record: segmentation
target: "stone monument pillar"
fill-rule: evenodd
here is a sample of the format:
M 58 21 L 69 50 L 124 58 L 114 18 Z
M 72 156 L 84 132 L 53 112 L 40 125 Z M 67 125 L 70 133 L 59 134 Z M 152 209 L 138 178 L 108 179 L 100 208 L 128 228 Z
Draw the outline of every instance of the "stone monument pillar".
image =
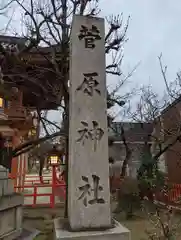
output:
M 111 221 L 110 199 L 109 176 L 108 149 L 107 107 L 106 86 L 105 53 L 104 19 L 75 15 L 73 21 L 70 48 L 70 87 L 69 138 L 69 144 L 68 201 L 68 222 L 69 230 L 62 227 L 60 220 L 55 220 L 55 239 L 84 239 L 88 240 L 97 239 L 104 240 L 113 239 L 126 240 L 130 239 L 129 231 L 116 222 Z
M 104 30 L 104 19 L 84 18 L 76 16 L 73 23 L 71 39 L 70 86 L 70 118 L 69 167 L 69 176 L 68 209 L 70 226 L 72 230 L 79 230 L 89 228 L 107 228 L 111 227 L 110 197 L 109 180 L 108 153 L 107 109 L 106 86 L 105 63 Z

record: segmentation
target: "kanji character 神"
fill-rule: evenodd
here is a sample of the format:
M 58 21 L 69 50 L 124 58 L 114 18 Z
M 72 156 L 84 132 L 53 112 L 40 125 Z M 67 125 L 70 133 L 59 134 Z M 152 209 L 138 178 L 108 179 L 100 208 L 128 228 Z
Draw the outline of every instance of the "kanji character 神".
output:
M 94 141 L 94 151 L 96 151 L 97 147 L 97 141 L 100 141 L 103 135 L 104 135 L 104 131 L 100 128 L 98 123 L 96 121 L 92 121 L 93 128 L 89 129 L 89 126 L 87 122 L 81 121 L 81 124 L 85 127 L 79 130 L 78 129 L 78 134 L 79 132 L 80 136 L 77 140 L 77 142 L 82 142 L 83 146 L 84 144 L 86 139 L 90 139 Z

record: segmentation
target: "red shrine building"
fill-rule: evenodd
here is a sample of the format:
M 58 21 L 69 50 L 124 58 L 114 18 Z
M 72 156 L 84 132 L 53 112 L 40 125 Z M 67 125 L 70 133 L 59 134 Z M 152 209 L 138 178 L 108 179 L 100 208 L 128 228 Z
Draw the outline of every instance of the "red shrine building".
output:
M 22 86 L 16 83 L 16 85 L 9 81 L 8 77 L 5 77 L 10 73 L 13 68 L 10 58 L 5 58 L 6 61 L 2 61 L 2 57 L 3 53 L 1 51 L 0 56 L 0 121 L 0 164 L 9 169 L 10 177 L 14 179 L 14 184 L 19 186 L 23 186 L 24 182 L 25 175 L 28 169 L 28 152 L 24 152 L 20 150 L 15 158 L 13 152 L 17 147 L 18 147 L 27 142 L 38 137 L 39 133 L 40 126 L 35 108 L 36 103 L 41 101 L 33 96 L 30 90 L 31 89 L 28 83 L 26 87 Z M 4 36 L 0 36 L 0 45 L 6 46 L 18 45 L 21 49 L 21 45 L 24 45 L 24 39 L 20 38 Z M 19 69 L 20 73 L 26 70 L 23 64 L 21 69 Z M 26 59 L 30 56 L 26 54 L 24 56 Z M 37 123 L 35 127 L 34 121 L 35 117 Z M 11 156 L 11 152 L 13 157 L 7 157 L 7 154 Z M 44 107 L 39 110 L 45 109 Z
M 1 95 L 0 100 L 0 128 L 1 150 L 1 162 L 0 164 L 8 168 L 10 173 L 10 177 L 14 179 L 14 184 L 23 186 L 24 182 L 25 175 L 27 171 L 28 167 L 28 153 L 26 152 L 19 155 L 10 159 L 6 159 L 6 152 L 12 151 L 27 141 L 29 141 L 32 137 L 36 137 L 37 133 L 37 129 L 33 125 L 33 116 L 31 112 L 23 106 L 23 101 L 22 103 L 23 96 L 22 92 L 16 89 L 16 98 L 7 101 Z M 15 91 L 15 89 L 12 90 Z
M 60 89 L 60 83 L 50 61 L 52 54 L 52 50 L 48 47 L 43 47 L 33 48 L 28 51 L 22 51 L 27 48 L 26 43 L 27 39 L 23 38 L 7 36 L 0 36 L 0 45 L 5 51 L 0 51 L 0 128 L 0 136 L 3 150 L 5 145 L 10 146 L 12 150 L 24 143 L 39 136 L 39 120 L 37 126 L 34 126 L 33 121 L 34 117 L 32 113 L 38 109 L 40 111 L 57 109 L 57 96 L 61 97 L 62 90 Z M 18 180 L 19 176 L 25 175 L 27 169 L 28 157 L 28 153 L 23 153 L 9 161 L 2 159 L 0 163 L 10 169 L 11 175 L 16 181 L 23 182 L 23 179 Z M 54 46 L 54 50 L 56 53 L 56 61 L 61 60 L 60 51 L 60 46 Z M 18 56 L 16 59 L 16 53 L 12 52 L 17 49 Z

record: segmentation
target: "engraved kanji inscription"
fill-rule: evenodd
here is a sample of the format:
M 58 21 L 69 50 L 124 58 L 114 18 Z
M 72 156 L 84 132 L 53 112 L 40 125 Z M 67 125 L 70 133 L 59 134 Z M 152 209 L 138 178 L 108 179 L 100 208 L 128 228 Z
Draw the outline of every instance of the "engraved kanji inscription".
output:
M 96 26 L 94 25 L 92 25 L 92 27 L 90 29 L 83 25 L 81 25 L 81 27 L 80 32 L 78 36 L 79 40 L 83 40 L 84 38 L 85 44 L 85 48 L 87 48 L 94 49 L 95 47 L 95 41 L 97 40 L 101 40 L 100 32 Z
M 92 121 L 92 126 L 93 127 L 89 128 L 89 124 L 87 122 L 83 121 L 81 121 L 82 127 L 82 129 L 78 130 L 78 132 L 80 136 L 77 140 L 77 142 L 81 142 L 83 146 L 85 143 L 85 141 L 91 139 L 89 140 L 93 141 L 93 145 L 94 151 L 96 151 L 98 142 L 100 141 L 104 134 L 104 131 L 100 128 L 98 123 L 96 121 Z
M 89 182 L 89 181 L 88 177 L 82 176 L 82 180 L 83 180 L 85 184 L 83 186 L 79 187 L 80 192 L 81 190 L 81 194 L 78 199 L 79 200 L 83 200 L 83 203 L 86 208 L 88 206 L 88 204 L 93 205 L 97 203 L 98 204 L 104 204 L 105 202 L 105 200 L 103 198 L 99 197 L 99 192 L 102 191 L 103 191 L 103 187 L 99 185 L 100 179 L 101 178 L 95 175 L 92 175 L 92 180 L 93 184 L 91 185 Z M 88 199 L 89 196 L 89 201 Z
M 98 75 L 98 73 L 94 72 L 92 73 L 84 73 L 83 76 L 84 74 L 84 79 L 81 85 L 79 87 L 78 85 L 77 91 L 82 91 L 86 94 L 90 96 L 93 96 L 94 95 L 94 91 L 98 93 L 100 95 L 101 93 L 99 89 L 98 90 L 99 83 L 96 79 L 95 77 L 99 76 Z

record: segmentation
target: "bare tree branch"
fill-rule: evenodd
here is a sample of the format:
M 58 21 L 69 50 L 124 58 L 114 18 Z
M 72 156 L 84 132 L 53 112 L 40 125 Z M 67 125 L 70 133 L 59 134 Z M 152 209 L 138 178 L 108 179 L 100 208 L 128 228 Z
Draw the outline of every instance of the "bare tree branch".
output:
M 62 130 L 62 128 L 58 126 L 58 125 L 51 121 L 46 118 L 42 117 L 41 118 L 42 120 L 50 124 L 51 125 L 52 125 L 57 128 L 57 129 Z
M 19 155 L 23 152 L 21 151 L 26 151 L 24 150 L 28 151 L 32 148 L 30 147 L 33 147 L 49 139 L 51 139 L 58 136 L 65 136 L 66 138 L 66 134 L 65 131 L 62 130 L 62 131 L 57 132 L 47 136 L 34 140 L 29 141 L 25 143 L 24 143 L 13 150 L 13 155 L 14 157 Z

